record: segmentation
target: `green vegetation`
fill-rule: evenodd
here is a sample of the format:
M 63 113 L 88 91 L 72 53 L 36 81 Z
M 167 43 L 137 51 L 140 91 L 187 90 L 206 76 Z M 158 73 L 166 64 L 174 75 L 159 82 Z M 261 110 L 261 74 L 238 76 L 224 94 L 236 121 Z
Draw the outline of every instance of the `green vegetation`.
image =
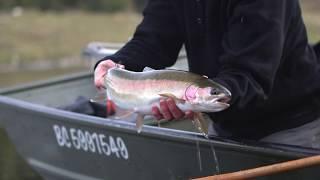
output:
M 131 36 L 136 26 L 141 20 L 140 14 L 127 11 L 120 13 L 99 13 L 84 11 L 73 10 L 59 12 L 55 11 L 48 11 L 26 10 L 18 17 L 14 17 L 9 13 L 0 12 L 0 64 L 7 63 L 17 59 L 25 61 L 44 60 L 52 60 L 77 56 L 81 53 L 82 48 L 89 42 L 93 41 L 124 42 Z M 320 40 L 320 23 L 319 19 L 320 15 L 320 4 L 315 9 L 316 0 L 303 0 L 304 17 L 308 30 L 311 42 L 315 42 Z
M 144 4 L 146 0 L 44 0 L 0 0 L 0 9 L 7 10 L 17 6 L 42 10 L 50 10 L 61 11 L 73 9 L 78 9 L 92 11 L 115 12 L 117 12 L 129 8 L 140 9 Z
M 303 15 L 308 32 L 310 42 L 313 43 L 320 41 L 320 20 L 319 22 L 320 16 L 320 0 L 302 0 L 303 10 Z
M 88 42 L 95 41 L 120 42 L 125 42 L 132 34 L 136 26 L 140 20 L 140 16 L 136 14 L 120 13 L 113 14 L 99 13 L 94 13 L 79 11 L 69 11 L 61 13 L 57 13 L 52 11 L 43 12 L 37 11 L 27 11 L 18 17 L 14 17 L 8 14 L 0 14 L 0 32 L 1 36 L 0 41 L 0 63 L 7 63 L 14 59 L 22 59 L 23 61 L 38 60 L 50 60 L 79 55 L 82 49 Z
M 113 42 L 126 42 L 132 35 L 136 26 L 141 20 L 141 15 L 131 10 L 134 8 L 125 8 L 125 11 L 113 13 L 80 10 L 79 4 L 75 5 L 71 3 L 79 3 L 81 0 L 52 0 L 48 1 L 36 0 L 43 3 L 66 2 L 61 11 L 54 8 L 44 11 L 30 5 L 26 5 L 23 7 L 34 7 L 34 9 L 26 8 L 17 16 L 12 12 L 7 9 L 0 12 L 0 70 L 7 70 L 8 65 L 20 62 L 27 64 L 37 64 L 37 61 L 50 61 L 79 57 L 83 48 L 90 42 L 94 41 Z M 320 0 L 301 0 L 303 7 L 303 16 L 307 26 L 310 42 L 316 42 L 320 41 Z M 46 74 L 51 74 L 42 71 L 44 75 L 36 74 L 32 72 L 19 69 L 21 77 L 17 77 L 15 72 L 13 75 L 7 74 L 0 74 L 3 78 L 0 81 L 2 87 L 10 84 L 23 82 L 32 80 L 31 75 L 36 79 L 39 77 L 47 78 Z M 141 10 L 146 0 L 134 0 L 127 3 L 127 7 L 138 5 Z M 31 0 L 5 0 L 0 2 L 0 7 L 5 8 L 4 3 L 13 2 L 34 2 Z M 92 2 L 94 4 L 105 0 L 91 1 L 82 1 L 81 2 Z M 6 7 L 13 7 L 15 4 L 7 4 Z M 68 73 L 69 70 L 58 71 L 62 73 Z M 128 0 L 121 0 L 122 3 Z M 70 71 L 73 71 L 73 66 Z
M 304 16 L 305 22 L 307 24 L 307 28 L 309 39 L 309 40 L 311 43 L 315 43 L 320 41 L 320 23 L 319 19 L 320 17 L 320 13 L 309 13 Z

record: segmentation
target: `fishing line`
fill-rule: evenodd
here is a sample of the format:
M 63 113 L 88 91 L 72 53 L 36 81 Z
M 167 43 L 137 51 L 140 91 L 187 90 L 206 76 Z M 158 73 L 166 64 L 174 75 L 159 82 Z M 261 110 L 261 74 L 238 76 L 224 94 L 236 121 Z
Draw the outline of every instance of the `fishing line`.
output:
M 214 145 L 211 143 L 210 144 L 210 145 L 213 156 L 215 163 L 216 174 L 220 174 L 221 173 L 218 159 Z
M 199 143 L 198 136 L 196 135 L 195 134 L 196 138 L 196 142 L 197 156 L 199 165 L 199 169 L 201 173 L 203 169 L 202 168 L 202 162 L 201 155 L 201 151 Z

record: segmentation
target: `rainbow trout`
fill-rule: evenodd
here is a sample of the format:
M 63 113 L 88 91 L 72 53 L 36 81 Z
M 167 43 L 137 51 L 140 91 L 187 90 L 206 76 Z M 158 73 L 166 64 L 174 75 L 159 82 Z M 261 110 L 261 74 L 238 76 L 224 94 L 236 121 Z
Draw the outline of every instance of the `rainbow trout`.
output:
M 143 124 L 144 116 L 152 114 L 152 106 L 159 106 L 160 98 L 173 98 L 179 108 L 183 111 L 191 110 L 195 113 L 193 122 L 201 133 L 206 134 L 202 123 L 203 119 L 202 112 L 216 112 L 221 111 L 229 107 L 228 101 L 231 99 L 231 95 L 230 91 L 221 85 L 205 77 L 189 72 L 177 70 L 158 70 L 148 69 L 148 71 L 138 72 L 134 72 L 119 68 L 111 68 L 105 77 L 105 81 L 107 97 L 109 100 L 113 101 L 115 105 L 121 109 L 124 109 L 132 113 L 137 113 L 137 124 L 138 132 L 140 132 Z

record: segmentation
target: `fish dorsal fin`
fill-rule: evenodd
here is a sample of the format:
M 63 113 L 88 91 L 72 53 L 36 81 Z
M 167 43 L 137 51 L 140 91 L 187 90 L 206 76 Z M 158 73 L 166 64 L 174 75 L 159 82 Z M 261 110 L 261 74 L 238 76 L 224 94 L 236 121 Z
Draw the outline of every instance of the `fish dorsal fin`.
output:
M 161 96 L 167 98 L 171 98 L 175 101 L 182 104 L 186 102 L 185 101 L 184 99 L 181 99 L 177 97 L 173 94 L 169 93 L 161 93 L 163 94 L 158 94 Z
M 154 69 L 149 67 L 145 67 L 143 70 L 143 72 L 152 71 L 156 70 Z

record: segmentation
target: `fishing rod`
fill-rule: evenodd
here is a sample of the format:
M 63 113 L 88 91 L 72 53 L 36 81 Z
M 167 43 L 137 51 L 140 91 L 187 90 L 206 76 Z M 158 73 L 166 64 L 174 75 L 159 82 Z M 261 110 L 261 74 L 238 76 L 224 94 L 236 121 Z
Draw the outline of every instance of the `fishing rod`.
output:
M 244 170 L 236 172 L 217 175 L 205 177 L 198 178 L 192 179 L 195 180 L 238 180 L 251 179 L 259 177 L 272 175 L 280 173 L 308 167 L 320 164 L 320 155 L 315 155 L 317 156 L 314 156 L 303 158 L 297 160 L 293 160 L 285 162 L 264 166 L 256 168 Z

